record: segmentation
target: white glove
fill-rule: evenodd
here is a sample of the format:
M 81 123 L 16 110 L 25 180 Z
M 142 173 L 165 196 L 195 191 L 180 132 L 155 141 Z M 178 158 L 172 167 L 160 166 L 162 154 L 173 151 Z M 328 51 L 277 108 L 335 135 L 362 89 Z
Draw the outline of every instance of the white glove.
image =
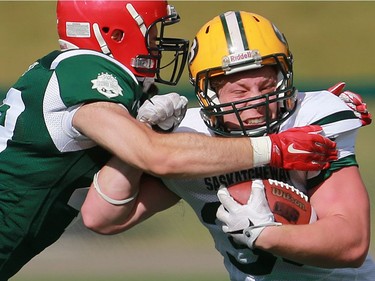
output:
M 171 131 L 179 125 L 183 119 L 186 113 L 188 101 L 187 98 L 176 93 L 171 93 L 163 95 L 155 95 L 150 99 L 145 101 L 138 111 L 137 119 L 141 121 L 149 124 L 153 126 L 157 126 L 164 131 Z
M 251 195 L 246 205 L 242 205 L 236 202 L 230 195 L 227 188 L 221 187 L 218 191 L 217 195 L 222 205 L 218 208 L 217 215 L 218 220 L 223 223 L 222 230 L 226 233 L 230 234 L 237 243 L 248 245 L 247 246 L 253 250 L 255 241 L 266 226 L 282 225 L 274 221 L 274 217 L 269 207 L 265 194 L 264 186 L 262 180 L 253 180 Z

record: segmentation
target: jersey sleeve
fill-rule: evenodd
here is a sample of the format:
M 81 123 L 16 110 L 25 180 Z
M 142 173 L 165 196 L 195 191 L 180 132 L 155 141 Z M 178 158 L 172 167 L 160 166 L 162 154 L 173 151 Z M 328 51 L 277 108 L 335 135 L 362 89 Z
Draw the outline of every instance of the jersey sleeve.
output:
M 200 115 L 200 107 L 197 107 L 193 108 L 188 108 L 186 114 L 184 118 L 180 124 L 175 130 L 175 132 L 183 132 L 198 133 L 202 133 L 208 135 L 214 135 L 214 133 L 208 129 Z
M 357 129 L 361 126 L 361 122 L 355 115 L 352 109 L 349 108 L 341 99 L 327 91 L 320 91 L 316 92 L 306 92 L 298 93 L 298 105 L 295 114 L 290 118 L 281 126 L 281 130 L 293 127 L 299 127 L 309 125 L 319 125 L 323 127 L 325 136 L 332 138 L 336 138 L 341 133 L 342 133 Z
M 142 95 L 142 90 L 133 74 L 127 68 L 110 57 L 94 51 L 84 50 L 69 50 L 58 54 L 54 53 L 41 60 L 41 64 L 48 69 L 50 80 L 47 82 L 43 99 L 43 117 L 49 134 L 55 146 L 60 152 L 75 151 L 83 149 L 87 149 L 96 145 L 94 142 L 79 133 L 72 125 L 72 119 L 74 114 L 81 105 L 85 103 L 98 101 L 113 102 L 118 104 L 127 110 L 131 115 L 135 116 L 139 106 L 139 101 Z M 52 60 L 48 60 L 51 56 Z
M 327 91 L 320 91 L 318 92 L 307 92 L 298 94 L 299 104 L 295 114 L 282 125 L 281 129 L 286 130 L 287 128 L 304 126 L 309 125 L 318 125 L 322 126 L 324 135 L 335 141 L 338 152 L 338 160 L 331 163 L 331 166 L 328 170 L 307 172 L 307 189 L 312 188 L 320 184 L 326 179 L 335 171 L 347 166 L 357 166 L 355 155 L 355 142 L 357 131 L 361 126 L 361 122 L 355 115 L 353 111 L 339 98 Z
M 51 67 L 55 68 L 55 72 L 59 87 L 59 93 L 64 104 L 69 107 L 87 102 L 98 101 L 103 101 L 119 103 L 126 107 L 131 114 L 134 116 L 138 108 L 138 104 L 142 94 L 142 90 L 132 73 L 126 68 L 108 56 L 96 52 L 84 50 L 66 51 L 56 58 Z

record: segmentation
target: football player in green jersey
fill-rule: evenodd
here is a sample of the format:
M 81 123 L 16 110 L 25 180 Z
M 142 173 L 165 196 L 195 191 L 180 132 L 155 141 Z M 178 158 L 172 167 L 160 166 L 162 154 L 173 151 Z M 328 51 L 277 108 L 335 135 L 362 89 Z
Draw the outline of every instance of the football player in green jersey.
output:
M 32 258 L 58 239 L 66 227 L 77 214 L 76 210 L 66 203 L 75 189 L 90 185 L 94 176 L 113 153 L 122 161 L 129 164 L 129 182 L 136 186 L 142 171 L 161 176 L 200 176 L 249 168 L 259 163 L 270 163 L 275 166 L 290 166 L 295 164 L 317 169 L 327 166 L 329 161 L 336 158 L 335 143 L 319 134 L 320 126 L 309 127 L 255 140 L 243 139 L 214 139 L 198 134 L 167 134 L 157 133 L 135 118 L 139 106 L 154 81 L 171 85 L 177 84 L 186 60 L 188 41 L 181 39 L 165 37 L 167 27 L 180 21 L 175 9 L 165 1 L 57 1 L 57 25 L 61 50 L 54 51 L 33 63 L 7 93 L 0 108 L 0 228 L 0 281 L 7 280 Z M 167 129 L 179 123 L 185 114 L 187 99 L 172 93 L 160 99 L 154 98 L 155 105 L 167 109 L 156 112 L 165 118 L 162 128 Z M 286 147 L 299 139 L 308 139 L 298 147 L 304 152 L 289 154 Z M 118 202 L 123 203 L 136 196 L 132 191 Z M 251 142 L 258 144 L 257 152 L 253 153 Z M 168 70 L 169 65 L 172 69 L 165 77 L 163 70 Z M 106 195 L 98 189 L 98 194 Z M 147 121 L 154 117 L 148 116 Z
M 358 128 L 371 122 L 371 117 L 358 95 L 347 91 L 341 92 L 344 86 L 341 82 L 328 90 L 343 97 L 348 105 L 328 91 L 297 92 L 293 84 L 293 60 L 285 38 L 270 21 L 259 15 L 242 11 L 224 13 L 205 24 L 197 34 L 191 49 L 189 68 L 201 107 L 189 109 L 177 132 L 193 131 L 212 136 L 249 136 L 269 134 L 275 130 L 282 132 L 294 127 L 320 123 L 326 135 L 336 139 L 339 155 L 329 168 L 318 171 L 308 171 L 276 169 L 267 165 L 229 173 L 218 173 L 214 176 L 184 179 L 162 178 L 162 182 L 147 176 L 143 178 L 136 205 L 116 205 L 100 196 L 95 189 L 103 189 L 105 194 L 113 198 L 122 198 L 130 184 L 123 175 L 125 168 L 120 166 L 116 172 L 114 161 L 100 171 L 100 179 L 95 178 L 82 209 L 83 222 L 91 229 L 106 234 L 124 231 L 155 213 L 171 206 L 182 199 L 192 207 L 201 222 L 210 232 L 216 248 L 221 254 L 230 279 L 234 281 L 267 280 L 375 280 L 375 265 L 368 252 L 370 240 L 369 198 L 355 158 L 355 139 Z M 275 179 L 292 185 L 309 195 L 310 201 L 318 216 L 318 221 L 304 225 L 282 225 L 276 224 L 263 192 L 247 204 L 241 205 L 235 202 L 222 187 L 256 178 Z M 151 104 L 146 104 L 139 111 L 140 115 Z M 355 107 L 357 112 L 353 112 L 349 107 Z

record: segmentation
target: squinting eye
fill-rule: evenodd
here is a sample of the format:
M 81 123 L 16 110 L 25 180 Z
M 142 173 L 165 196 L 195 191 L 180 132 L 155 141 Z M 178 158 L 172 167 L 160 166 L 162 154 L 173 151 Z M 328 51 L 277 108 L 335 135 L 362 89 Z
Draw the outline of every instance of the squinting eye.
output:
M 269 87 L 263 88 L 261 91 L 262 94 L 267 94 L 271 92 L 274 92 L 276 87 L 275 86 L 271 86 Z
M 247 95 L 248 93 L 248 91 L 244 90 L 235 90 L 237 91 L 232 91 L 232 95 L 236 98 L 241 98 Z

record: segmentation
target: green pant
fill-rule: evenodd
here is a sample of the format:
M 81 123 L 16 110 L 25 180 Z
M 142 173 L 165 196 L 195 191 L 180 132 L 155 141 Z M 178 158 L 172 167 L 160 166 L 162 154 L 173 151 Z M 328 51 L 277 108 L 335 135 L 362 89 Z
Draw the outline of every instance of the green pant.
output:
M 53 189 L 19 190 L 4 189 L 0 185 L 0 281 L 6 281 L 14 275 L 31 259 L 57 240 L 63 233 L 65 229 L 79 212 L 66 204 L 70 191 L 57 197 L 54 193 Z

